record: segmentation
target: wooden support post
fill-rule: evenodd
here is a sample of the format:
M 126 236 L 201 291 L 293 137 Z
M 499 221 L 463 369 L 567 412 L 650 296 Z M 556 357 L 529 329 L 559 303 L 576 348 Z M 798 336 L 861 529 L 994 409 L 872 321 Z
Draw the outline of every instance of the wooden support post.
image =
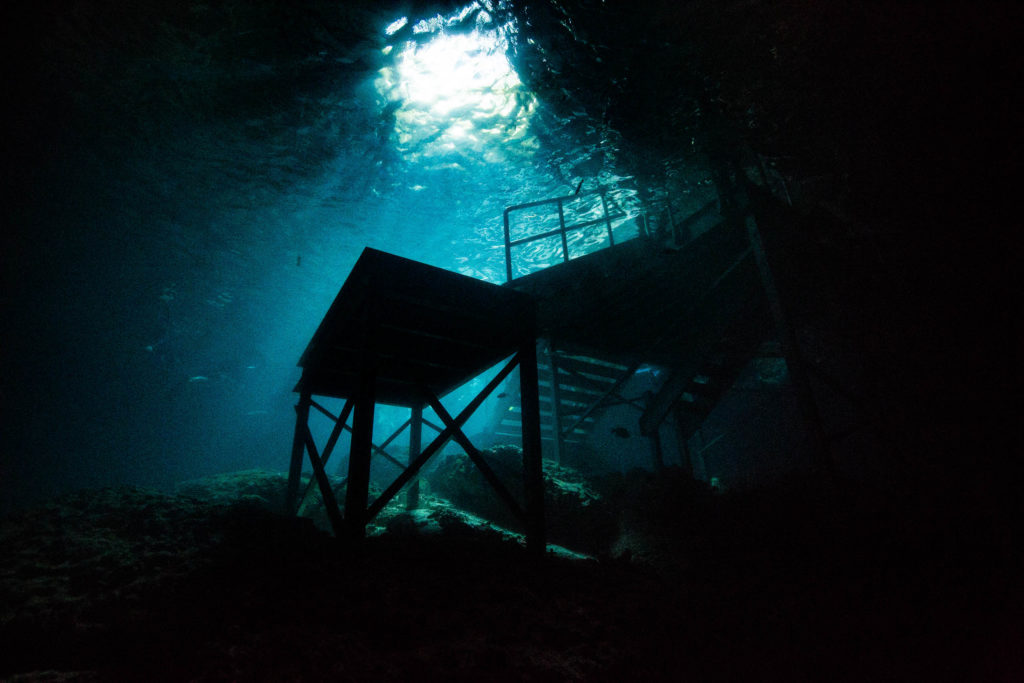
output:
M 422 442 L 423 410 L 423 406 L 414 406 L 412 410 L 410 425 L 410 436 L 408 458 L 408 464 L 412 464 L 421 452 Z M 419 480 L 415 479 L 411 483 L 407 492 L 406 503 L 406 508 L 409 510 L 416 509 L 419 505 Z
M 832 460 L 824 425 L 815 400 L 809 376 L 800 352 L 795 330 L 784 309 L 764 247 L 763 241 L 753 212 L 747 212 L 745 220 L 748 236 L 758 268 L 790 376 L 804 421 L 810 435 L 812 455 L 817 465 L 821 466 L 835 484 L 839 484 L 838 473 Z
M 352 540 L 364 538 L 367 518 L 367 509 L 375 402 L 375 385 L 376 377 L 374 368 L 364 366 L 360 378 L 360 385 L 354 403 L 354 410 L 345 511 L 345 519 L 348 538 Z
M 801 413 L 811 441 L 812 457 L 816 466 L 820 467 L 835 485 L 840 485 L 837 469 L 832 461 L 827 437 L 797 340 L 795 329 L 782 302 L 765 249 L 763 240 L 746 187 L 749 181 L 732 154 L 723 147 L 712 154 L 712 174 L 720 199 L 722 213 L 732 220 L 743 221 L 777 333 L 786 361 Z
M 311 401 L 310 391 L 301 391 L 299 402 L 296 406 L 296 425 L 293 438 L 293 443 L 289 471 L 288 486 L 285 507 L 285 514 L 292 515 L 296 513 L 298 505 L 298 497 L 301 480 L 302 460 L 303 450 L 305 445 L 304 436 L 307 426 Z
M 556 353 L 553 342 L 549 341 L 547 348 L 547 355 L 552 374 L 551 385 L 551 409 L 553 453 L 555 463 L 562 464 L 562 455 L 564 448 L 564 438 L 562 429 L 561 408 L 561 394 Z
M 677 404 L 674 409 L 675 425 L 678 445 L 680 456 L 680 463 L 683 470 L 693 478 L 695 474 L 692 460 L 682 412 L 682 408 Z
M 523 459 L 527 547 L 532 554 L 543 555 L 546 549 L 544 522 L 544 490 L 541 445 L 539 395 L 536 341 L 532 336 L 523 340 L 520 346 L 520 382 Z

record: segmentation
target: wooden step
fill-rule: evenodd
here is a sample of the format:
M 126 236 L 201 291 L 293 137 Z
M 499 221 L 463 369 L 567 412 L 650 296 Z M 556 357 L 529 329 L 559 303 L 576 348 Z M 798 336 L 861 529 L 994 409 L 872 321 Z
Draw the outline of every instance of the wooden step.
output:
M 594 378 L 599 381 L 604 381 L 613 383 L 619 380 L 628 369 L 627 367 L 615 364 L 607 363 L 594 359 L 575 356 L 556 356 L 554 360 L 559 367 L 572 373 L 580 373 Z
M 517 406 L 515 409 L 507 411 L 503 414 L 500 423 L 503 424 L 509 423 L 520 424 L 520 412 Z M 551 423 L 551 412 L 542 413 L 542 427 Z M 580 423 L 584 426 L 591 426 L 596 422 L 596 418 L 589 416 Z M 576 420 L 579 416 L 567 416 L 563 414 L 563 422 L 571 422 Z
M 558 378 L 559 387 L 571 388 L 583 392 L 600 394 L 606 391 L 608 387 L 614 386 L 614 382 L 599 376 L 584 374 L 579 375 L 559 367 Z M 544 369 L 539 374 L 541 387 L 550 389 L 553 381 L 550 370 Z

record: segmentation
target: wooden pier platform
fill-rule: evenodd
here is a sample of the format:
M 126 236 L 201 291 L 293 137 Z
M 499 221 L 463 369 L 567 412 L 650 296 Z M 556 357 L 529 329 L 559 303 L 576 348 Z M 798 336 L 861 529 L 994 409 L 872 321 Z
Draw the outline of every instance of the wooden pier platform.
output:
M 412 482 L 423 465 L 450 441 L 456 441 L 483 473 L 496 492 L 522 521 L 530 551 L 544 552 L 543 493 L 534 300 L 529 295 L 369 248 L 361 255 L 299 361 L 303 373 L 295 389 L 300 395 L 289 475 L 288 509 L 298 511 L 303 454 L 308 457 L 336 536 L 355 542 L 364 537 L 366 524 L 406 485 Z M 518 366 L 522 401 L 524 502 L 512 497 L 461 429 L 487 396 Z M 368 500 L 374 409 L 377 403 L 411 408 L 408 467 L 373 501 Z M 324 467 L 351 413 L 353 422 L 343 515 Z M 457 415 L 452 417 L 439 398 L 511 356 L 502 369 Z M 335 425 L 321 453 L 307 425 L 311 407 L 333 419 Z M 419 448 L 423 409 L 429 406 L 444 425 L 429 446 Z M 315 395 L 346 399 L 345 406 L 337 417 L 313 400 Z

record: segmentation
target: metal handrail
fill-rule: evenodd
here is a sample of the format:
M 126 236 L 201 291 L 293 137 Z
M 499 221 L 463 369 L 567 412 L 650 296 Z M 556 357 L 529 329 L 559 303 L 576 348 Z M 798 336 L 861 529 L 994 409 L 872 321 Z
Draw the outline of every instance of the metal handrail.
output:
M 513 275 L 511 251 L 512 247 L 557 235 L 561 235 L 563 262 L 570 261 L 567 235 L 568 231 L 581 229 L 605 222 L 610 245 L 615 245 L 611 221 L 627 217 L 626 213 L 621 211 L 615 214 L 609 214 L 606 195 L 607 191 L 604 187 L 587 192 L 528 202 L 507 207 L 503 213 L 505 253 L 507 281 L 512 281 Z M 511 241 L 509 213 L 515 211 L 549 204 L 557 204 L 559 228 Z M 563 206 L 565 202 L 576 200 L 599 193 L 604 217 L 566 226 Z

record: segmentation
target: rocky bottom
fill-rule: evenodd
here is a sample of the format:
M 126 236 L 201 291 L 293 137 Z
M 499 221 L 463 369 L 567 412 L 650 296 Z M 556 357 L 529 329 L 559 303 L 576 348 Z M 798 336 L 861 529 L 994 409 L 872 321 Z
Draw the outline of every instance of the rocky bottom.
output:
M 646 512 L 622 514 L 607 551 L 589 557 L 568 552 L 528 557 L 517 535 L 467 514 L 442 498 L 428 496 L 415 514 L 390 507 L 360 552 L 344 547 L 311 521 L 272 513 L 284 480 L 280 474 L 247 472 L 185 484 L 174 495 L 132 488 L 80 492 L 2 521 L 0 536 L 0 676 L 12 681 L 243 680 L 647 681 L 670 680 L 1014 680 L 1021 670 L 1020 584 L 997 541 L 976 530 L 927 525 L 887 509 L 829 505 L 821 499 L 765 494 L 690 498 L 685 524 L 676 508 L 654 512 L 665 485 L 645 476 L 623 485 L 615 505 L 644 501 Z

